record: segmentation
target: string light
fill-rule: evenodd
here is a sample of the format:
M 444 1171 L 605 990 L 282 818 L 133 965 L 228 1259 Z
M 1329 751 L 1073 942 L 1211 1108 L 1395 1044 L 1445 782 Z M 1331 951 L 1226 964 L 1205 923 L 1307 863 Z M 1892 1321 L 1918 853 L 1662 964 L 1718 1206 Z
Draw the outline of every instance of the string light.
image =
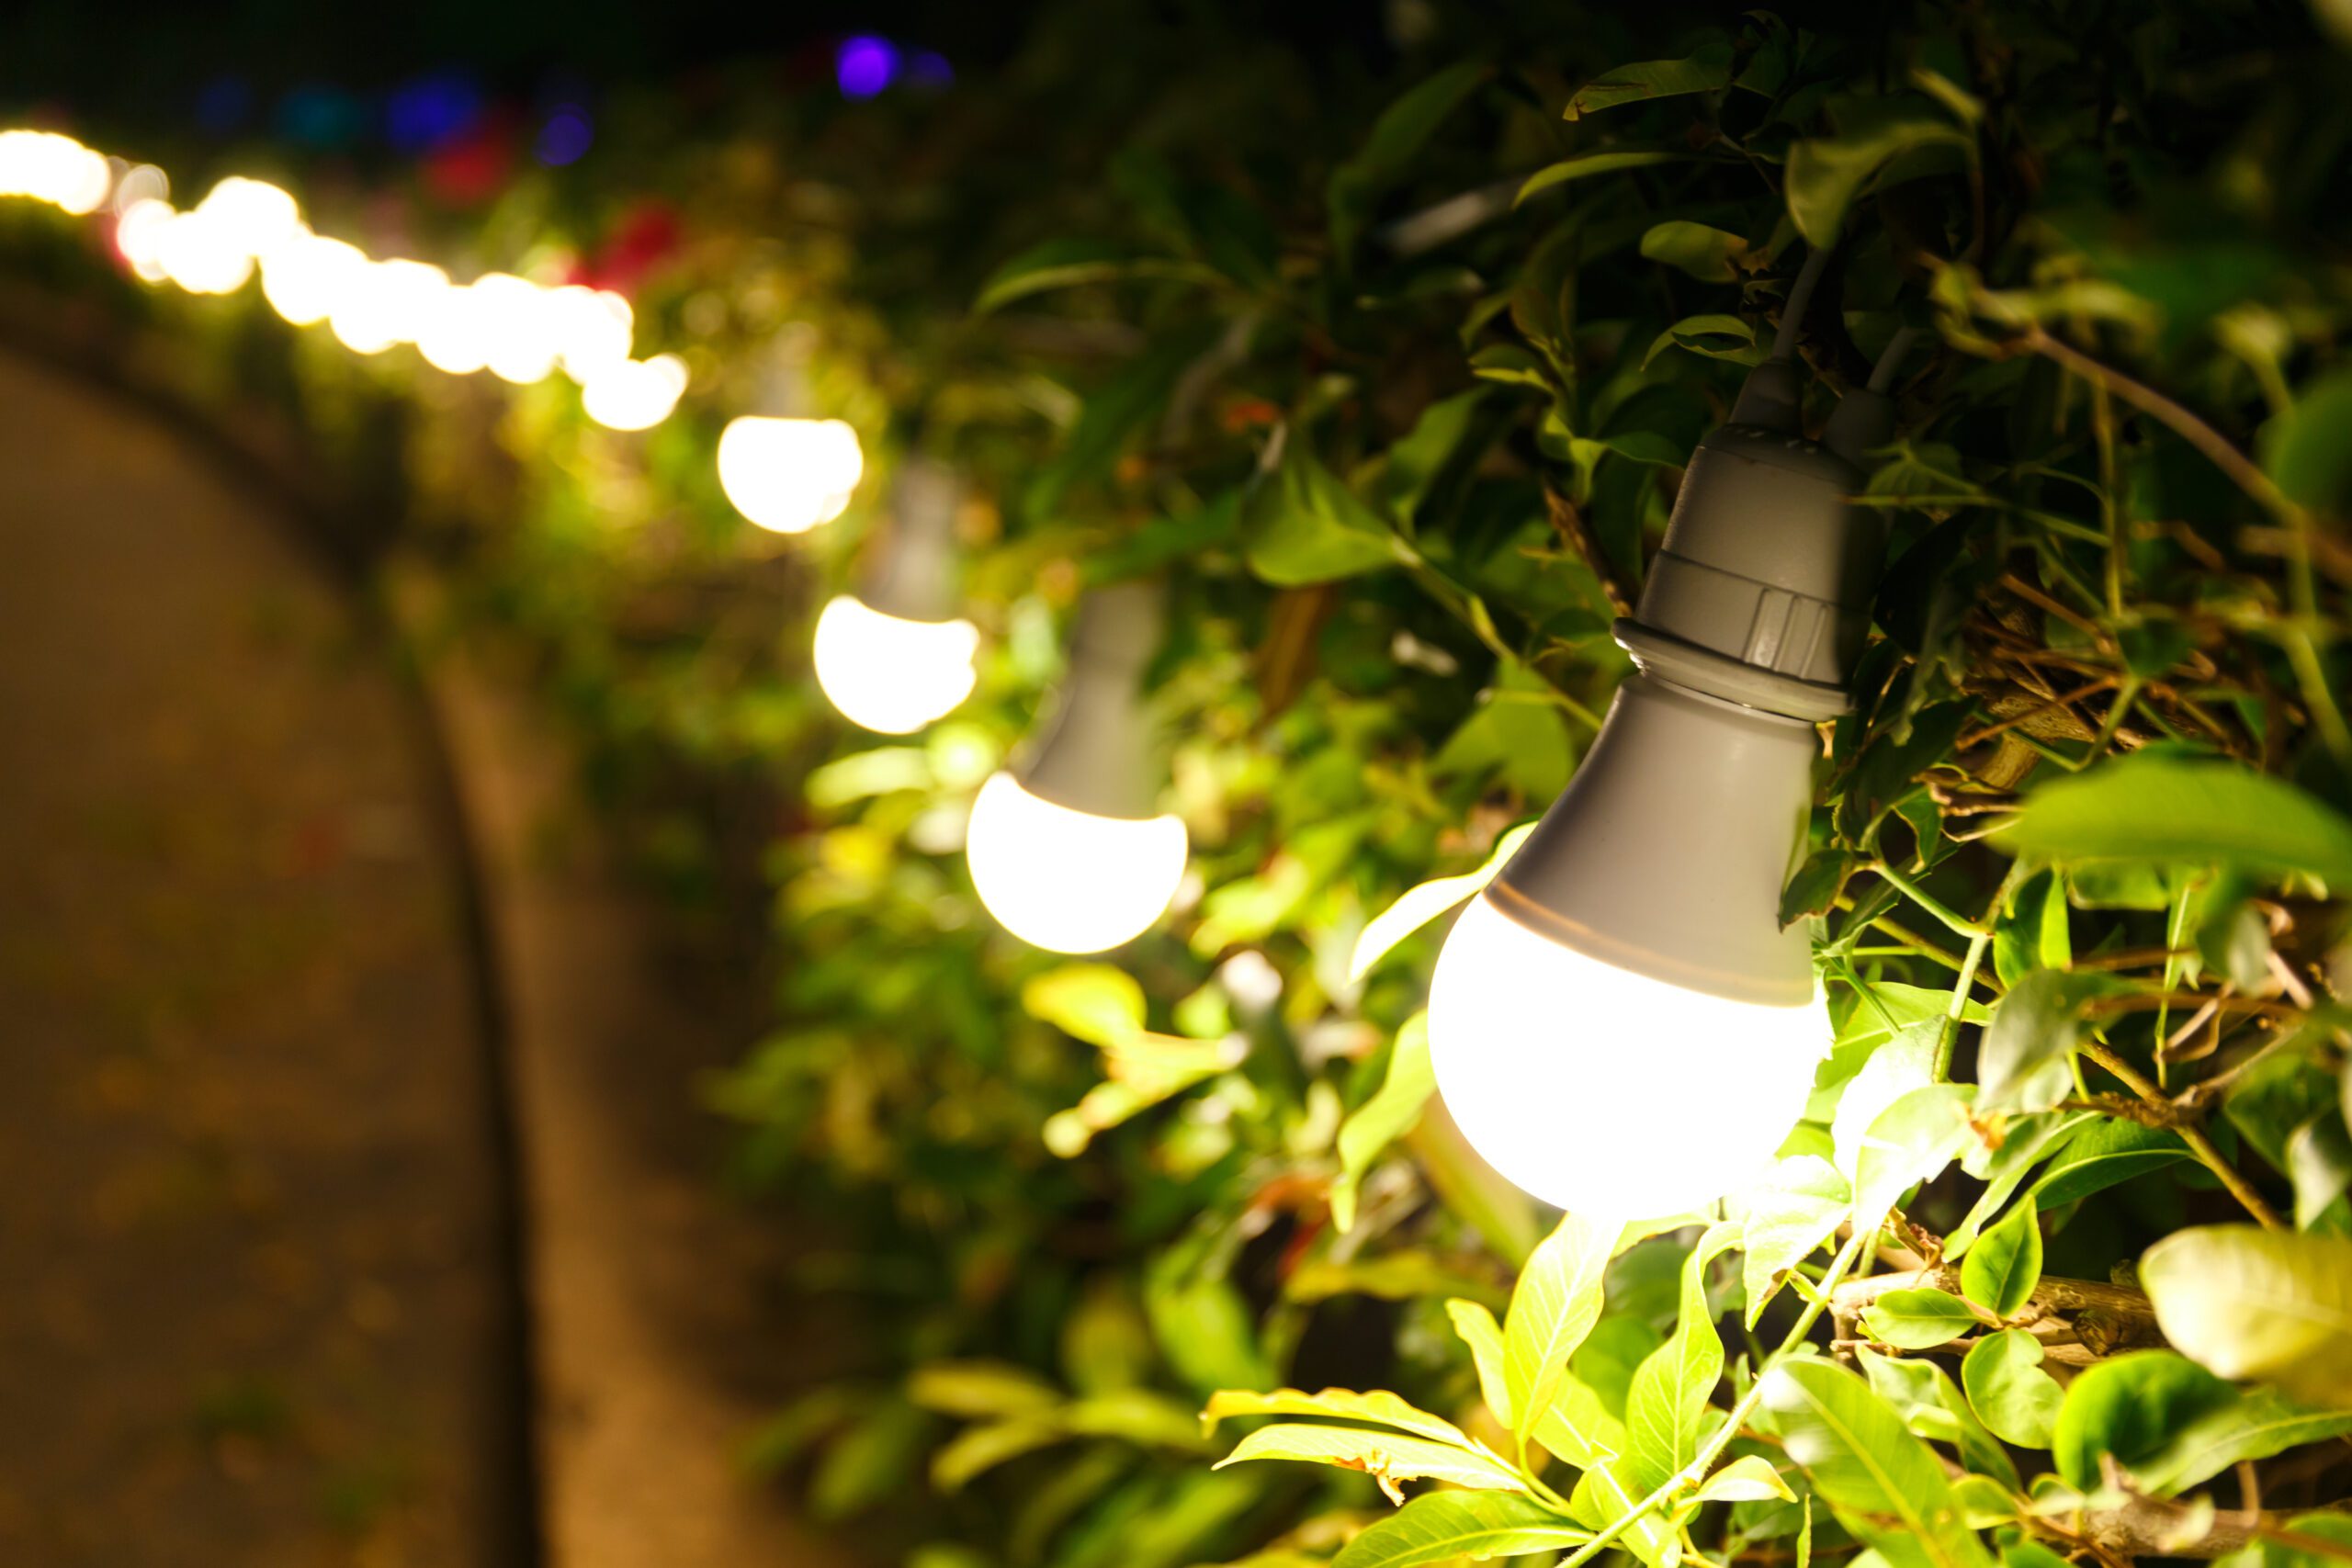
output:
M 1125 582 L 1095 591 L 1082 604 L 1072 640 L 1069 667 L 1051 722 L 1040 728 L 1024 762 L 988 779 L 978 795 L 967 831 L 967 863 L 982 903 L 1008 931 L 1036 947 L 1074 954 L 1123 945 L 1149 927 L 1170 906 L 1183 878 L 1189 848 L 1186 826 L 1175 816 L 1153 813 L 1159 782 L 1151 761 L 1151 735 L 1139 688 L 1144 668 L 1160 638 L 1165 613 L 1160 589 L 1149 583 Z
M 311 231 L 294 196 L 269 182 L 240 175 L 224 178 L 193 209 L 179 211 L 168 199 L 169 182 L 152 165 L 123 166 L 65 135 L 17 128 L 0 131 L 0 196 L 41 200 L 74 217 L 96 213 L 113 198 L 115 250 L 138 279 L 209 297 L 235 293 L 258 273 L 263 298 L 289 326 L 326 325 L 346 348 L 370 356 L 410 343 L 430 367 L 455 376 L 488 371 L 515 385 L 536 384 L 560 369 L 581 387 L 584 412 L 605 427 L 631 432 L 659 424 L 673 412 L 687 384 L 686 366 L 674 355 L 632 359 L 633 311 L 618 294 L 578 285 L 549 287 L 502 272 L 458 285 L 439 267 L 408 258 L 371 258 L 356 245 Z
M 782 534 L 799 534 L 838 516 L 847 506 L 864 470 L 863 452 L 855 430 L 842 421 L 747 415 L 732 420 L 722 433 L 716 456 L 722 490 L 742 516 L 759 526 Z

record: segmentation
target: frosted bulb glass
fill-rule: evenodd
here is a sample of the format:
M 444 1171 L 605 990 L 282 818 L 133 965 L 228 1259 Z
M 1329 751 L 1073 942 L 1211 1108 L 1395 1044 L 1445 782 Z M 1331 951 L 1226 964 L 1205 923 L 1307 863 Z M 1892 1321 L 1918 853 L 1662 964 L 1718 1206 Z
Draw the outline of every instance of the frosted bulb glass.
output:
M 844 510 L 863 473 L 863 453 L 854 429 L 842 421 L 741 416 L 723 430 L 717 453 L 721 487 L 735 508 L 751 522 L 776 533 L 797 534 L 831 519 Z
M 1071 809 L 1032 795 L 1010 773 L 999 772 L 982 784 L 967 831 L 967 862 L 979 896 L 990 913 L 1012 933 L 1036 947 L 1065 953 L 1089 953 L 1121 945 L 1151 926 L 1167 908 L 1183 877 L 1189 847 L 1185 828 L 1173 815 L 1138 820 L 1104 818 Z
M 900 618 L 873 609 L 853 596 L 840 596 L 827 604 L 818 619 L 813 638 L 813 663 L 819 683 L 835 709 L 856 725 L 882 734 L 909 734 L 924 727 L 959 705 L 974 688 L 978 631 L 967 621 L 924 622 Z
M 1760 1174 L 1801 1115 L 1833 1031 L 1820 993 L 1804 1007 L 1773 1007 L 1709 996 L 1614 966 L 1553 942 L 1509 918 L 1483 897 L 1474 899 L 1449 936 L 1434 973 L 1430 1001 L 1430 1048 L 1442 1098 L 1469 1143 L 1504 1176 L 1544 1201 L 1597 1218 L 1648 1219 L 1685 1212 L 1747 1187 Z
M 606 428 L 624 431 L 644 430 L 663 422 L 674 408 L 687 384 L 686 366 L 677 355 L 664 354 L 647 361 L 621 360 L 598 369 L 582 387 L 582 408 L 592 419 Z

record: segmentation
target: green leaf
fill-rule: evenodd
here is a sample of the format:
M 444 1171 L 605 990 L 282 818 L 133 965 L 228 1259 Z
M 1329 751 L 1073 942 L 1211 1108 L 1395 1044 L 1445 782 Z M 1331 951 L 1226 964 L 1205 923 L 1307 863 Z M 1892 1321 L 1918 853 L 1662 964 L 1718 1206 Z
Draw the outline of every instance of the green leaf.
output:
M 1754 324 L 1736 315 L 1703 314 L 1684 318 L 1669 325 L 1653 343 L 1641 363 L 1644 371 L 1668 348 L 1679 348 L 1706 356 L 1753 366 L 1768 356 L 1769 348 L 1758 343 Z
M 2100 1115 L 2066 1141 L 2029 1190 L 2029 1196 L 2043 1209 L 2052 1210 L 2148 1172 L 2192 1157 L 2188 1149 L 2176 1133 Z
M 1723 1374 L 1724 1345 L 1707 1306 L 1704 1280 L 1706 1268 L 1715 1256 L 1740 1238 L 1740 1226 L 1725 1222 L 1709 1228 L 1685 1261 L 1680 1281 L 1675 1334 L 1638 1367 L 1628 1393 L 1625 1422 L 1638 1483 L 1645 1493 L 1680 1471 L 1695 1458 L 1713 1391 Z
M 1728 39 L 1711 42 L 1683 59 L 1636 62 L 1615 67 L 1582 88 L 1568 101 L 1564 117 L 1570 120 L 1626 103 L 1715 91 L 1729 85 L 1731 79 L 1732 47 Z
M 2053 873 L 2042 873 L 2027 879 L 2017 890 L 2009 905 L 1996 922 L 1994 942 L 1996 974 L 2005 986 L 2014 986 L 2037 968 L 2065 969 L 2073 962 L 2064 882 Z
M 1575 1518 L 1597 1530 L 1613 1525 L 1647 1495 L 1633 1483 L 1631 1461 L 1620 1459 L 1593 1465 L 1583 1472 L 1570 1495 L 1570 1512 Z M 1656 1512 L 1643 1515 L 1618 1538 L 1618 1543 L 1648 1568 L 1674 1568 L 1679 1562 L 1679 1547 L 1672 1529 Z
M 1441 71 L 1399 96 L 1378 117 L 1359 152 L 1333 172 L 1325 194 L 1328 220 L 1335 254 L 1343 259 L 1351 255 L 1381 193 L 1409 166 L 1423 146 L 1463 101 L 1487 79 L 1487 67 L 1463 62 Z
M 1855 1154 L 1856 1222 L 1875 1228 L 1907 1190 L 1942 1171 L 1973 1135 L 1968 1118 L 1971 1086 L 1939 1084 L 1912 1090 L 1900 1097 L 1872 1122 Z
M 1535 195 L 1566 183 L 1594 175 L 1689 160 L 1685 155 L 1657 151 L 1591 152 L 1545 166 L 1529 178 L 1518 193 L 1515 203 L 1523 203 Z
M 1549 1405 L 1538 1417 L 1529 1436 L 1546 1451 L 1577 1468 L 1587 1470 L 1624 1458 L 1630 1444 L 1623 1421 L 1610 1411 L 1597 1390 L 1572 1372 L 1561 1378 Z
M 2035 1111 L 2054 1108 L 2073 1089 L 2072 1057 L 2080 1043 L 2083 1010 L 2092 998 L 2116 991 L 2121 984 L 2112 976 L 2097 972 L 2039 970 L 2026 976 L 1996 1002 L 1980 1048 L 1978 1108 L 1983 1111 Z
M 1903 1349 L 1927 1349 L 1945 1345 L 1980 1326 L 1980 1320 L 1964 1301 L 1931 1287 L 1884 1292 L 1862 1314 L 1862 1322 L 1874 1338 Z
M 2045 1355 L 2040 1342 L 2025 1329 L 2008 1329 L 1989 1336 L 1972 1348 L 1962 1363 L 1962 1382 L 1974 1413 L 1996 1437 L 2021 1447 L 2048 1450 L 2065 1391 L 2041 1366 Z
M 1941 1465 L 1931 1450 L 1908 1430 L 1896 1412 L 1859 1376 L 1821 1360 L 1799 1359 L 1775 1369 L 1766 1376 L 1762 1400 L 1792 1457 L 1852 1533 L 1883 1554 L 1893 1568 L 1991 1568 L 1991 1559 L 1977 1537 L 1965 1528 Z
M 1083 1042 L 1109 1049 L 1128 1043 L 1144 1032 L 1145 1000 L 1141 986 L 1131 975 L 1113 965 L 1091 963 L 1066 964 L 1031 978 L 1022 988 L 1022 1006 L 1029 1014 Z
M 1801 234 L 1814 246 L 1824 247 L 1835 243 L 1848 209 L 1867 186 L 1959 166 L 1973 143 L 1945 118 L 1923 107 L 1894 104 L 1861 126 L 1832 137 L 1802 141 L 1790 149 L 1783 184 L 1790 214 Z
M 1210 1432 L 1225 1418 L 1258 1416 L 1311 1416 L 1382 1424 L 1438 1441 L 1466 1447 L 1473 1446 L 1465 1434 L 1453 1423 L 1417 1408 L 1391 1392 L 1378 1390 L 1362 1393 L 1331 1387 L 1313 1393 L 1285 1387 L 1270 1393 L 1227 1390 L 1214 1394 L 1201 1414 L 1202 1431 Z
M 1391 1515 L 1366 1527 L 1331 1561 L 1331 1568 L 1415 1568 L 1419 1565 L 1568 1550 L 1584 1543 L 1591 1535 L 1532 1499 L 1499 1494 L 1438 1492 L 1413 1498 Z
M 2141 1485 L 2159 1495 L 2172 1495 L 2206 1481 L 2243 1461 L 2263 1460 L 2304 1445 L 2352 1434 L 2352 1412 L 2317 1410 L 2296 1403 L 2272 1390 L 2256 1388 L 2232 1404 L 2188 1423 L 2162 1450 L 2132 1468 Z
M 2100 1457 L 2109 1454 L 2129 1469 L 2158 1453 L 2190 1422 L 2232 1404 L 2238 1396 L 2229 1385 L 2185 1358 L 2166 1350 L 2150 1350 L 2127 1354 L 2087 1368 L 2069 1385 L 2053 1428 L 2051 1446 L 2054 1465 L 2067 1483 L 2085 1492 L 2101 1484 Z
M 1491 1453 L 1420 1438 L 1360 1428 L 1280 1422 L 1247 1435 L 1214 1469 L 1252 1461 L 1281 1460 L 1317 1462 L 1369 1472 L 1387 1487 L 1408 1479 L 1435 1479 L 1473 1490 L 1522 1492 L 1525 1484 L 1509 1466 Z
M 909 1375 L 907 1390 L 909 1399 L 922 1408 L 967 1418 L 1030 1414 L 1059 1404 L 1064 1396 L 1051 1384 L 1027 1369 L 1001 1362 L 980 1360 L 944 1360 L 922 1363 Z
M 1016 299 L 1052 289 L 1130 277 L 1147 277 L 1215 283 L 1216 274 L 1196 265 L 1168 257 L 1134 256 L 1101 242 L 1071 238 L 1046 242 L 1003 264 L 984 284 L 972 308 L 983 315 Z
M 1945 1235 L 1946 1258 L 1962 1258 L 1974 1245 L 1984 1225 L 1993 1223 L 2037 1163 L 2101 1118 L 2098 1112 L 2080 1111 L 2028 1115 L 2009 1122 L 1999 1147 L 1984 1153 L 1970 1168 L 1971 1173 L 1988 1185 L 1962 1222 Z
M 1797 1502 L 1797 1496 L 1767 1459 L 1754 1453 L 1738 1457 L 1706 1478 L 1694 1495 L 1701 1502 L 1723 1501 L 1727 1502 L 1763 1501 L 1776 1498 L 1790 1503 Z
M 1961 1390 L 1939 1364 L 1925 1359 L 1890 1356 L 1860 1347 L 1855 1353 L 1873 1390 L 1897 1410 L 1911 1434 L 1928 1440 L 1955 1444 L 1965 1465 L 2013 1490 L 2021 1485 L 2014 1464 L 2001 1445 L 1977 1417 Z
M 1287 439 L 1279 465 L 1252 489 L 1244 504 L 1241 527 L 1246 559 L 1259 578 L 1276 586 L 1299 586 L 1352 576 L 1396 564 L 1403 558 L 1402 543 L 1388 525 L 1308 452 L 1302 438 Z
M 2352 1188 L 2352 1141 L 2341 1112 L 2331 1106 L 2301 1124 L 2290 1136 L 2286 1146 L 2287 1166 L 2295 1191 L 2295 1224 L 2298 1229 L 2312 1230 L 2330 1208 Z
M 2009 852 L 2064 863 L 2109 861 L 2217 863 L 2267 875 L 2304 874 L 2335 889 L 2352 891 L 2352 821 L 2287 781 L 2229 763 L 2142 751 L 2047 784 L 2030 794 L 2022 811 L 1996 837 Z
M 1535 823 L 1532 821 L 1514 828 L 1498 838 L 1486 862 L 1473 872 L 1422 883 L 1410 889 L 1366 924 L 1353 948 L 1347 976 L 1351 985 L 1359 982 L 1408 936 L 1486 887 L 1532 832 Z
M 1446 1301 L 1447 1314 L 1456 1332 L 1470 1350 L 1485 1403 L 1498 1422 L 1508 1429 L 1515 1427 L 1510 1392 L 1505 1371 L 1505 1352 L 1501 1328 L 1487 1307 L 1473 1301 L 1454 1297 Z
M 1772 1296 L 1780 1276 L 1819 1248 L 1851 1213 L 1851 1193 L 1845 1176 L 1818 1156 L 1800 1155 L 1779 1160 L 1768 1185 L 1749 1194 L 1744 1220 L 1743 1273 L 1747 1300 L 1747 1323 L 1752 1327 Z
M 1621 1240 L 1616 1224 L 1570 1214 L 1539 1245 L 1522 1269 L 1505 1319 L 1505 1371 L 1510 1404 L 1519 1419 L 1514 1429 L 1524 1436 L 1549 1404 L 1567 1370 L 1567 1360 L 1590 1331 L 1602 1307 L 1604 1272 Z
M 1330 1191 L 1334 1224 L 1343 1234 L 1353 1228 L 1359 1183 L 1375 1157 L 1416 1122 L 1436 1088 L 1428 1039 L 1428 1016 L 1425 1009 L 1402 1025 L 1392 1048 L 1385 1075 L 1379 1089 L 1341 1124 L 1336 1142 L 1342 1168 Z
M 2261 1549 L 2261 1568 L 2341 1568 L 2347 1555 L 2352 1555 L 2352 1520 L 2338 1509 L 2308 1513 L 2289 1520 L 2290 1532 L 2299 1536 L 2327 1541 L 2345 1551 L 2327 1552 L 2267 1541 Z
M 1751 249 L 1745 236 L 1690 220 L 1672 220 L 1653 225 L 1641 238 L 1639 248 L 1642 256 L 1670 265 L 1707 282 L 1729 283 L 1740 275 L 1736 264 L 1747 257 Z
M 2267 1232 L 2247 1225 L 2221 1225 L 2181 1230 L 2157 1243 L 2142 1258 L 2140 1275 L 2165 1336 L 2176 1347 L 2222 1377 L 2272 1382 L 2298 1399 L 2331 1407 L 2352 1407 L 2352 1239 L 2316 1235 Z
M 1963 1262 L 1961 1280 L 1962 1293 L 2005 1321 L 2022 1310 L 2041 1276 L 2043 1249 L 2037 1203 L 2030 1197 L 1983 1235 L 1981 1243 L 1970 1250 Z
M 2338 370 L 2298 388 L 2294 403 L 2262 427 L 2257 447 L 2265 470 L 2290 499 L 2307 508 L 2323 513 L 2340 512 L 2352 496 L 2352 443 L 2346 442 L 2345 432 L 2352 427 L 2352 372 Z

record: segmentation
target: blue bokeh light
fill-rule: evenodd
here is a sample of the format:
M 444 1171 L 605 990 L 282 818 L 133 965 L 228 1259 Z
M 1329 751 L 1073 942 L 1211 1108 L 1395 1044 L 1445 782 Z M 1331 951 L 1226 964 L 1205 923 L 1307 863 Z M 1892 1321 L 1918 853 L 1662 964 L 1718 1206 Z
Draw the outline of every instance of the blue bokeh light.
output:
M 392 90 L 385 110 L 386 135 L 393 146 L 406 152 L 428 152 L 459 137 L 473 127 L 482 111 L 482 94 L 477 84 L 458 73 L 438 73 L 413 79 Z
M 888 88 L 899 74 L 901 62 L 899 49 L 887 39 L 861 34 L 843 39 L 835 53 L 836 75 L 840 91 L 845 97 L 855 99 L 871 98 Z
M 593 122 L 585 108 L 574 104 L 561 104 L 552 109 L 541 129 L 536 142 L 536 155 L 541 163 L 552 166 L 565 166 L 574 162 L 586 152 L 594 139 Z

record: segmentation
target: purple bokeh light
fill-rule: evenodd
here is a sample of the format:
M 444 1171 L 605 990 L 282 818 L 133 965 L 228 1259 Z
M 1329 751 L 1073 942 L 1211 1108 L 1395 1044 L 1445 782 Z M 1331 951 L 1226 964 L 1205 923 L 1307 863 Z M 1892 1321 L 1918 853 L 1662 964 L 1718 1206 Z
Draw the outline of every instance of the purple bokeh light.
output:
M 583 155 L 594 141 L 594 125 L 586 110 L 578 105 L 563 104 L 553 108 L 543 125 L 536 142 L 535 154 L 541 163 L 552 166 L 566 166 Z
M 899 73 L 900 57 L 898 48 L 887 39 L 867 34 L 844 39 L 836 51 L 836 76 L 840 91 L 846 98 L 858 99 L 873 97 L 888 88 Z

